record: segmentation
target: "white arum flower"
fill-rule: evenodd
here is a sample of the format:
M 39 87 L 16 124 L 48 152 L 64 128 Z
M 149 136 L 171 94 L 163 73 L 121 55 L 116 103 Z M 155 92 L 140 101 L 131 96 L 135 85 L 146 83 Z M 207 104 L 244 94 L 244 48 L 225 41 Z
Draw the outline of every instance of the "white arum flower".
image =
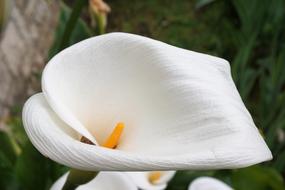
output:
M 189 185 L 188 190 L 233 190 L 233 189 L 223 182 L 217 179 L 210 177 L 200 177 L 196 179 Z
M 150 172 L 126 172 L 126 173 L 132 180 L 137 186 L 139 189 L 146 190 L 162 190 L 166 188 L 167 187 L 167 183 L 174 177 L 175 173 L 175 171 L 154 171 Z
M 161 42 L 137 35 L 122 33 L 112 33 L 85 40 L 66 49 L 59 53 L 46 65 L 42 77 L 42 92 L 31 97 L 26 103 L 23 110 L 23 121 L 25 129 L 34 146 L 44 155 L 55 161 L 73 168 L 92 171 L 115 170 L 133 171 L 147 170 L 152 171 L 190 169 L 214 169 L 243 167 L 262 162 L 272 158 L 271 153 L 255 126 L 251 116 L 245 107 L 235 86 L 231 76 L 229 63 L 223 59 L 175 47 Z
M 131 182 L 127 176 L 122 173 L 118 172 L 100 172 L 94 179 L 87 183 L 76 188 L 76 190 L 137 190 L 137 189 L 136 185 L 132 182 Z M 66 173 L 55 182 L 50 189 L 51 190 L 61 190 L 67 178 L 68 174 L 69 173 Z

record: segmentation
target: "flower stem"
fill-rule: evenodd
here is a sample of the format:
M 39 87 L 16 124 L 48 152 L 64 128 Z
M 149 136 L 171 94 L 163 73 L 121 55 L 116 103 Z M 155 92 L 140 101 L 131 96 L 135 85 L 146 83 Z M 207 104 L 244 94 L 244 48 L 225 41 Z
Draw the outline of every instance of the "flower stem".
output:
M 98 36 L 99 35 L 103 34 L 105 33 L 106 17 L 105 15 L 99 14 L 97 16 L 96 14 L 97 29 Z
M 63 190 L 74 190 L 79 186 L 87 183 L 96 177 L 99 172 L 84 171 L 75 169 L 71 169 L 69 173 L 66 181 L 62 189 Z
M 77 0 L 74 5 L 70 16 L 67 22 L 65 27 L 63 37 L 62 35 L 62 40 L 59 47 L 59 51 L 60 51 L 65 48 L 69 45 L 69 41 L 74 28 L 84 6 L 87 5 L 88 5 L 88 0 Z

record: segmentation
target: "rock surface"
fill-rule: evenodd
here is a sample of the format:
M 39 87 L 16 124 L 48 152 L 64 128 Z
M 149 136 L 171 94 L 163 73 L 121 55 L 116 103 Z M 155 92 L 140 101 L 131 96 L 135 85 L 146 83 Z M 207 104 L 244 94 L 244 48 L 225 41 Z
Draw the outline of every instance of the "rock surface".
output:
M 39 79 L 40 73 L 45 63 L 49 48 L 52 43 L 54 31 L 57 21 L 59 9 L 59 2 L 54 0 L 50 1 L 44 0 L 8 0 L 10 3 L 10 10 L 7 23 L 1 34 L 0 43 L 0 121 L 8 115 L 11 108 L 16 105 L 21 106 L 28 97 L 36 91 L 39 91 Z

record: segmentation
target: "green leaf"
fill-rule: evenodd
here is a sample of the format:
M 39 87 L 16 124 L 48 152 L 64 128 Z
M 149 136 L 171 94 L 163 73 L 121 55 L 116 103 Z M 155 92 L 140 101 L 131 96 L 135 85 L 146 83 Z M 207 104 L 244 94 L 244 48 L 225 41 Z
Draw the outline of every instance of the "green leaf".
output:
M 284 190 L 284 182 L 281 176 L 277 171 L 272 168 L 266 167 L 256 166 L 252 166 L 254 167 L 250 167 L 233 171 L 232 178 L 232 180 L 233 188 L 237 190 Z
M 70 169 L 70 170 L 64 185 L 62 188 L 62 190 L 73 190 L 77 188 L 79 186 L 83 184 L 85 184 L 89 182 L 95 178 L 98 174 L 100 172 L 90 171 L 86 171 L 75 169 Z
M 196 9 L 200 9 L 214 2 L 216 0 L 197 0 L 196 3 L 195 7 Z
M 80 16 L 82 10 L 85 5 L 88 5 L 88 0 L 76 0 L 73 7 L 68 19 L 66 23 L 62 38 L 61 37 L 61 42 L 59 46 L 59 51 L 65 48 L 69 45 L 70 39 L 71 36 L 78 20 Z
M 55 36 L 54 43 L 51 48 L 49 52 L 49 59 L 51 58 L 60 51 L 60 47 L 62 42 L 62 38 L 63 38 L 65 34 L 64 35 L 67 25 L 67 23 L 70 17 L 71 13 L 71 9 L 67 6 L 65 4 L 61 3 L 60 5 L 61 9 L 59 17 L 59 22 L 55 32 Z M 63 46 L 68 46 L 73 44 L 90 37 L 92 34 L 87 25 L 82 19 L 78 18 L 75 22 L 74 28 L 70 32 L 69 37 L 68 35 L 68 43 Z M 67 43 L 67 42 L 63 42 L 66 43 Z
M 17 152 L 15 148 L 14 142 L 12 140 L 8 135 L 8 134 L 3 131 L 0 131 L 0 150 L 4 155 L 6 159 L 8 159 L 11 164 L 12 164 L 16 161 L 17 157 Z
M 276 171 L 282 172 L 285 168 L 285 161 L 284 163 L 285 157 L 285 151 L 284 151 L 280 153 L 279 154 L 275 162 L 274 163 L 274 167 L 278 170 Z
M 18 148 L 18 149 L 23 146 L 25 145 L 28 140 L 28 138 L 24 129 L 22 122 L 22 118 L 17 115 L 15 116 L 11 116 L 7 122 L 7 127 L 9 127 L 10 131 L 9 135 L 10 135 L 11 140 L 15 141 L 16 145 L 20 146 Z M 19 149 L 18 151 L 20 151 Z
M 33 146 L 30 142 L 28 142 L 23 149 L 22 153 L 19 157 L 16 164 L 15 169 L 15 173 L 21 189 L 26 190 L 33 190 L 46 189 L 49 184 L 50 179 L 49 175 L 50 173 L 50 169 L 51 161 L 40 154 Z
M 4 152 L 0 151 L 0 189 L 9 189 L 7 188 L 13 186 L 13 175 L 14 177 L 13 169 L 13 165 L 11 161 L 6 157 L 7 153 L 5 156 Z

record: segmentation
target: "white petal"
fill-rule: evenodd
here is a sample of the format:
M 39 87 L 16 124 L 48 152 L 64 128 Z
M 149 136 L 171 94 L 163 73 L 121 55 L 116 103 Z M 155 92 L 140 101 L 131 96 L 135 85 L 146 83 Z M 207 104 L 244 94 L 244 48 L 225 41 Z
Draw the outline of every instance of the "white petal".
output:
M 37 96 L 30 99 L 25 107 L 23 118 L 25 127 L 32 141 L 41 152 L 57 162 L 76 168 L 90 170 L 164 170 L 233 168 L 244 167 L 271 159 L 271 153 L 260 135 L 242 101 L 231 78 L 229 64 L 225 60 L 207 55 L 181 49 L 147 38 L 131 34 L 113 33 L 92 38 L 79 43 L 66 49 L 54 57 L 45 68 L 42 81 L 44 97 Z M 84 144 L 77 141 L 59 128 L 72 128 L 78 133 L 101 144 L 119 121 L 124 121 L 126 126 L 117 151 Z
M 162 175 L 161 178 L 155 183 L 158 184 L 165 184 L 165 183 L 167 184 L 174 176 L 176 172 L 177 171 L 164 171 L 163 173 L 162 171 Z
M 146 190 L 162 190 L 166 188 L 167 187 L 167 183 L 174 177 L 175 173 L 175 171 L 162 171 L 162 176 L 156 184 L 152 184 L 149 180 L 149 174 L 152 172 L 125 172 L 132 180 L 138 187 L 139 189 Z
M 223 182 L 214 178 L 210 177 L 200 177 L 196 179 L 189 185 L 188 190 L 233 190 L 233 189 Z
M 100 172 L 95 178 L 86 184 L 80 186 L 75 190 L 137 190 L 137 188 L 134 183 L 131 182 L 128 177 L 123 174 L 119 172 Z M 55 182 L 52 186 L 50 190 L 61 190 L 67 178 L 68 173 L 66 173 Z

